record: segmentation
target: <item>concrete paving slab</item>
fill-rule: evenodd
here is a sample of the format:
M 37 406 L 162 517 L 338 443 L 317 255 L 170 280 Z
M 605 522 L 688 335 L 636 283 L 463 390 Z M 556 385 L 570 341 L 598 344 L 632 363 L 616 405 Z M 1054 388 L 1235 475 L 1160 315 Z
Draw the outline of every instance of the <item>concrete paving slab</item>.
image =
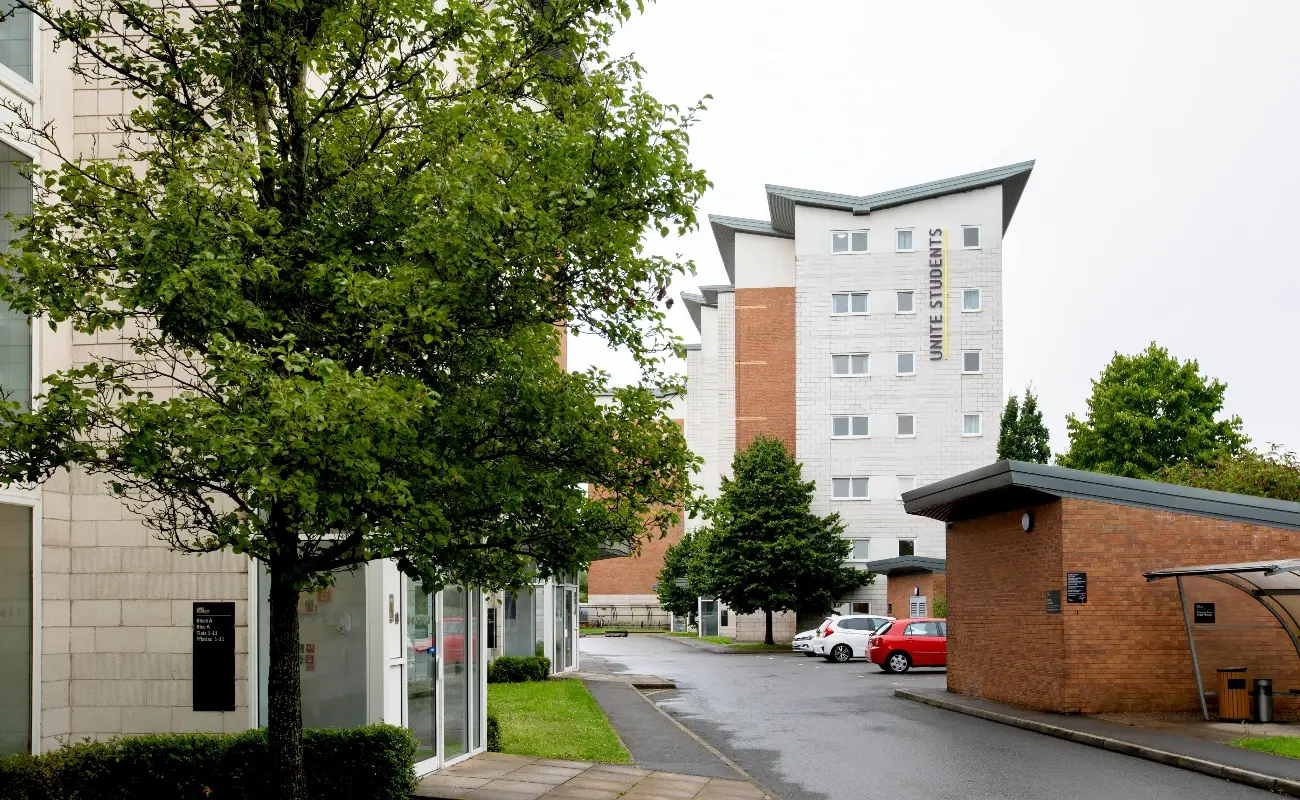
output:
M 672 720 L 659 712 L 635 689 L 628 685 L 592 681 L 584 684 L 600 706 L 610 723 L 619 734 L 638 766 L 653 770 L 712 777 L 737 778 L 737 773 L 708 749 L 679 728 Z

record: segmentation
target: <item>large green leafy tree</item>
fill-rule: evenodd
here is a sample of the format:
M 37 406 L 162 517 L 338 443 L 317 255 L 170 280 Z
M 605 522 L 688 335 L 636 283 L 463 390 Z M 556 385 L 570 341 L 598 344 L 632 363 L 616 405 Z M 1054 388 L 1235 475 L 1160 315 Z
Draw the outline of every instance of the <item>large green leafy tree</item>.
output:
M 0 269 L 0 296 L 20 311 L 123 347 L 99 347 L 90 361 L 48 376 L 31 414 L 11 403 L 0 427 L 0 478 L 33 484 L 66 467 L 95 473 L 173 547 L 196 553 L 230 550 L 260 560 L 270 572 L 269 736 L 284 799 L 304 799 L 296 602 L 299 592 L 330 583 L 335 572 L 387 557 L 431 589 L 456 581 L 492 588 L 517 586 L 534 575 L 579 569 L 605 540 L 635 544 L 646 531 L 666 530 L 688 494 L 692 456 L 654 391 L 671 390 L 659 366 L 674 344 L 663 323 L 664 288 L 683 265 L 640 254 L 643 234 L 690 228 L 705 180 L 686 158 L 691 113 L 659 104 L 641 88 L 636 64 L 607 55 L 609 36 L 632 9 L 620 0 L 248 0 L 187 4 L 118 0 L 21 0 L 75 56 L 81 77 L 122 86 L 142 101 L 122 122 L 117 159 L 59 160 L 51 129 L 23 119 L 12 130 L 52 152 L 34 178 L 39 200 Z M 628 349 L 640 362 L 647 389 L 622 389 L 604 406 L 594 396 L 608 388 L 602 373 L 566 374 L 558 363 L 557 323 Z
M 723 478 L 721 491 L 711 510 L 712 528 L 698 533 L 693 584 L 701 593 L 714 594 L 737 613 L 765 612 L 765 643 L 773 644 L 773 613 L 784 611 L 825 612 L 844 595 L 872 581 L 875 575 L 844 565 L 853 545 L 841 535 L 846 530 L 837 513 L 823 518 L 812 513 L 811 506 L 815 483 L 802 480 L 801 467 L 787 451 L 780 439 L 761 436 L 734 456 L 731 478 Z
M 1043 464 L 1047 463 L 1051 455 L 1049 442 L 1050 434 L 1044 423 L 1042 413 L 1038 407 L 1037 398 L 1032 392 L 1032 387 L 1026 387 L 1023 403 L 1015 393 L 1008 398 L 1000 424 L 997 456 L 999 460 L 1015 460 Z
M 685 534 L 678 542 L 671 545 L 665 550 L 662 567 L 658 574 L 656 592 L 660 607 L 674 615 L 689 617 L 697 611 L 696 604 L 700 593 L 694 589 L 690 582 L 690 577 L 696 554 L 696 537 L 693 532 Z M 679 579 L 687 582 L 685 586 L 676 585 Z
M 1158 480 L 1194 487 L 1250 495 L 1300 503 L 1300 458 L 1274 443 L 1266 452 L 1245 448 L 1235 454 L 1223 454 L 1208 462 L 1186 461 L 1164 469 L 1157 476 Z
M 1138 478 L 1150 478 L 1163 469 L 1185 461 L 1204 464 L 1225 454 L 1235 454 L 1250 440 L 1241 432 L 1242 420 L 1236 416 L 1216 420 L 1224 406 L 1225 383 L 1202 375 L 1196 360 L 1180 361 L 1153 342 L 1142 352 L 1132 356 L 1117 354 L 1094 383 L 1085 419 L 1067 415 L 1070 449 L 1057 460 L 1063 466 Z

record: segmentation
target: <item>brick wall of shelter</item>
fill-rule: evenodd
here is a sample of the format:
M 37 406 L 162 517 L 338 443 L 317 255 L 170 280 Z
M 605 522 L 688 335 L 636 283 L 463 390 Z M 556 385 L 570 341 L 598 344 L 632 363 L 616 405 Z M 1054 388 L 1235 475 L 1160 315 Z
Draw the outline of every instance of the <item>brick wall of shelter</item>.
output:
M 730 624 L 720 633 L 725 636 L 732 636 L 735 642 L 752 643 L 765 641 L 766 625 L 765 613 L 759 612 L 748 614 L 737 614 L 730 612 Z M 782 644 L 790 643 L 797 632 L 797 615 L 789 611 L 773 614 L 773 638 L 775 643 Z
M 914 589 L 918 589 L 921 596 L 927 597 L 930 605 L 930 613 L 933 614 L 933 603 L 936 598 L 946 596 L 946 576 L 942 573 L 921 573 L 915 574 L 896 575 L 891 577 L 877 576 L 877 583 L 887 582 L 887 607 L 877 609 L 873 606 L 872 612 L 902 618 L 908 617 L 910 598 Z
M 796 449 L 795 367 L 796 361 L 795 316 L 795 291 L 793 287 L 737 288 L 735 294 L 735 448 L 742 449 L 760 434 L 781 438 L 792 455 Z
M 631 556 L 600 560 L 591 564 L 588 576 L 588 596 L 655 595 L 653 586 L 657 581 L 659 572 L 662 568 L 665 551 L 682 538 L 684 531 L 683 516 L 679 510 L 679 520 L 662 539 L 656 533 L 652 539 L 643 543 L 639 553 Z
M 1142 573 L 1166 567 L 1248 561 L 1294 556 L 1296 536 L 1292 531 L 1189 515 L 1067 498 L 1035 508 L 1035 530 L 1027 535 L 1020 528 L 1020 509 L 953 525 L 949 533 L 949 688 L 958 692 L 1059 712 L 1188 711 L 1198 709 L 1195 679 L 1175 580 L 1146 581 Z M 1252 677 L 1274 677 L 1277 692 L 1300 687 L 1300 660 L 1284 631 L 1247 595 L 1211 580 L 1185 580 L 1187 602 L 1216 602 L 1216 626 L 1197 626 L 1195 633 L 1207 690 L 1214 690 L 1215 668 L 1247 665 Z M 1061 614 L 1045 614 L 1045 591 L 1064 588 L 1066 572 L 1088 573 L 1088 603 L 1063 605 Z M 1280 717 L 1295 714 L 1292 701 L 1279 702 Z

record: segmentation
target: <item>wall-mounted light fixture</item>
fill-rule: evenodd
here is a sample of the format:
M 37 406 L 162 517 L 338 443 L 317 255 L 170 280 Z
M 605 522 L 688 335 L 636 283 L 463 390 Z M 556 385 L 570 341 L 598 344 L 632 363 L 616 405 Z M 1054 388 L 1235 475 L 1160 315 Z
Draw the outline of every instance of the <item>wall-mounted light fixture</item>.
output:
M 1028 532 L 1032 531 L 1034 522 L 1032 512 L 1026 511 L 1022 514 L 1021 523 L 1023 531 Z

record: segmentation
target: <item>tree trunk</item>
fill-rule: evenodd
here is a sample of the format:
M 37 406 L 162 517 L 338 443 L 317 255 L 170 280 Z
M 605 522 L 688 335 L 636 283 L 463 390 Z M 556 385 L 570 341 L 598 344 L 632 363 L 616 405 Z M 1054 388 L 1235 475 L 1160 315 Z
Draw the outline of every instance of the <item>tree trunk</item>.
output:
M 277 575 L 273 565 L 271 570 L 268 699 L 268 740 L 271 757 L 271 768 L 275 771 L 278 788 L 277 797 L 283 800 L 307 800 L 303 754 L 300 674 L 298 661 L 300 641 L 297 608 L 299 594 L 288 577 Z
M 773 612 L 768 609 L 764 609 L 765 617 L 765 638 L 764 643 L 767 645 L 775 645 L 773 634 Z

